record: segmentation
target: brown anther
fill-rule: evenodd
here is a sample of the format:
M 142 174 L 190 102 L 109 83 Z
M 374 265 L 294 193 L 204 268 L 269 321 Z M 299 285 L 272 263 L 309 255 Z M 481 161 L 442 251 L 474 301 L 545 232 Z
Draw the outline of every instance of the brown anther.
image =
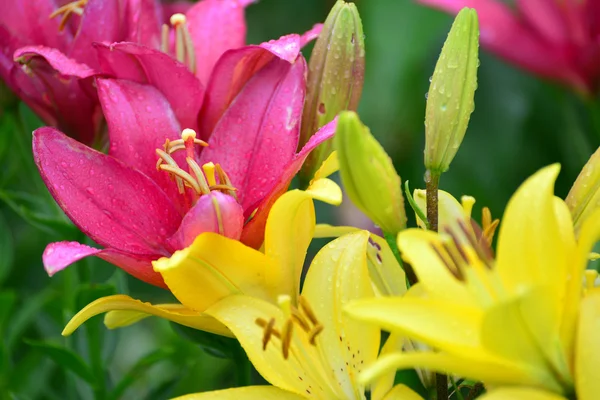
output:
M 455 249 L 459 254 L 463 262 L 468 263 L 469 261 L 467 256 L 464 251 L 463 247 L 460 242 L 458 237 L 449 227 L 445 227 L 444 232 L 445 233 L 452 239 L 454 246 Z
M 88 2 L 88 0 L 78 0 L 67 4 L 57 9 L 49 15 L 49 19 L 55 18 L 57 16 L 62 14 L 62 18 L 59 27 L 59 31 L 63 31 L 66 25 L 74 13 L 75 14 L 81 16 L 83 15 L 84 8 Z
M 309 342 L 311 345 L 315 345 L 316 343 L 316 339 L 317 335 L 323 331 L 323 326 L 320 324 L 314 326 L 313 329 L 309 332 L 308 337 Z
M 282 339 L 281 340 L 281 347 L 284 358 L 287 360 L 289 355 L 289 350 L 291 342 L 293 331 L 293 323 L 291 319 L 288 319 L 284 325 L 281 335 Z
M 314 313 L 308 302 L 301 295 L 298 299 L 299 307 L 300 305 L 300 310 L 304 313 L 311 323 L 313 325 L 317 325 L 319 324 L 315 314 Z
M 220 184 L 215 184 L 217 185 L 213 185 L 209 186 L 210 190 L 219 190 L 229 192 L 234 192 L 238 190 L 234 187 L 228 185 Z
M 267 349 L 266 348 L 269 342 L 274 329 L 275 319 L 273 318 L 272 317 L 264 327 L 263 341 L 262 339 L 263 347 L 263 351 Z M 256 320 L 257 324 L 258 324 L 259 319 Z
M 459 281 L 464 281 L 464 276 L 462 272 L 459 268 L 454 262 L 453 260 L 449 260 L 444 254 L 447 254 L 444 247 L 441 246 L 437 243 L 432 243 L 431 245 L 433 249 L 436 253 L 438 257 L 446 267 L 449 272 Z
M 291 319 L 299 325 L 302 329 L 304 331 L 308 333 L 310 330 L 308 323 L 299 311 L 298 309 L 292 306 L 291 309 Z

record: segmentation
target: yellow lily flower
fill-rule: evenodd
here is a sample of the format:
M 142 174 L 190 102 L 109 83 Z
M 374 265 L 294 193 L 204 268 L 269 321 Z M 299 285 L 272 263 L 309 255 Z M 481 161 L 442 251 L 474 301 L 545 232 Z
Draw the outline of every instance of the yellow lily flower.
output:
M 184 396 L 178 400 L 231 399 L 302 399 L 306 398 L 327 399 L 365 399 L 365 385 L 358 380 L 358 375 L 364 367 L 375 360 L 379 351 L 380 335 L 379 329 L 350 318 L 342 313 L 343 306 L 353 300 L 371 297 L 375 294 L 369 275 L 368 258 L 368 249 L 371 245 L 369 231 L 359 231 L 341 237 L 326 245 L 316 256 L 308 270 L 301 295 L 295 303 L 289 295 L 280 296 L 276 305 L 263 299 L 246 295 L 230 295 L 204 311 L 228 328 L 240 342 L 254 366 L 273 387 L 246 387 Z M 371 398 L 375 400 L 397 398 L 411 400 L 421 398 L 404 385 L 393 388 L 393 374 L 379 381 L 374 387 Z
M 599 326 L 598 290 L 593 287 L 597 273 L 586 270 L 589 253 L 600 235 L 600 210 L 596 210 L 582 225 L 576 241 L 570 212 L 565 202 L 553 195 L 554 182 L 559 171 L 559 165 L 552 165 L 537 172 L 520 187 L 508 204 L 499 234 L 497 258 L 493 258 L 491 248 L 462 225 L 461 231 L 468 239 L 468 243 L 461 242 L 453 231 L 439 234 L 412 228 L 397 235 L 399 247 L 418 275 L 419 283 L 404 297 L 361 300 L 347 307 L 347 313 L 359 319 L 372 322 L 384 329 L 419 341 L 432 347 L 434 351 L 392 354 L 382 357 L 362 374 L 361 381 L 368 382 L 392 370 L 413 367 L 422 367 L 483 381 L 489 386 L 527 386 L 558 395 L 571 396 L 576 389 L 578 398 L 592 399 L 600 393 L 600 380 L 592 378 L 600 363 L 600 342 L 591 339 Z M 583 281 L 588 281 L 588 289 L 582 290 Z
M 306 252 L 314 233 L 316 224 L 313 199 L 338 205 L 342 199 L 341 190 L 337 184 L 325 177 L 337 168 L 329 162 L 325 162 L 323 170 L 318 171 L 307 191 L 293 190 L 284 194 L 276 201 L 269 214 L 265 231 L 264 251 L 258 251 L 239 242 L 213 233 L 205 233 L 198 236 L 191 246 L 176 252 L 169 258 L 163 258 L 154 262 L 154 269 L 161 274 L 170 290 L 181 303 L 153 305 L 122 295 L 108 296 L 92 302 L 72 318 L 63 331 L 63 335 L 69 335 L 88 319 L 98 314 L 108 312 L 105 318 L 105 325 L 111 329 L 129 325 L 151 315 L 158 316 L 189 327 L 223 335 L 231 336 L 231 332 L 222 324 L 213 318 L 203 313 L 206 309 L 223 298 L 233 294 L 245 294 L 275 303 L 279 295 L 287 294 L 294 300 L 299 292 L 300 278 Z

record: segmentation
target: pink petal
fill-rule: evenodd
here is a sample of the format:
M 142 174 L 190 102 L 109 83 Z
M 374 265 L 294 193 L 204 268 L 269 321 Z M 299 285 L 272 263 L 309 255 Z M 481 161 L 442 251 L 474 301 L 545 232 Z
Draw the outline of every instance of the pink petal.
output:
M 221 55 L 226 51 L 244 46 L 246 37 L 246 27 L 244 15 L 244 7 L 248 1 L 230 0 L 202 0 L 197 3 L 186 12 L 189 30 L 194 46 L 197 61 L 196 74 L 202 82 L 206 83 L 214 66 Z
M 301 150 L 284 169 L 277 183 L 263 199 L 248 209 L 245 216 L 247 218 L 254 213 L 251 219 L 244 227 L 240 240 L 243 243 L 254 248 L 258 248 L 262 245 L 264 238 L 264 232 L 269 211 L 275 202 L 287 189 L 292 179 L 298 172 L 311 151 L 325 141 L 333 137 L 335 133 L 337 125 L 337 118 L 322 127 L 315 133 Z
M 57 272 L 82 259 L 89 256 L 96 256 L 116 265 L 138 279 L 156 286 L 167 288 L 160 274 L 154 272 L 151 263 L 154 260 L 159 258 L 159 256 L 151 257 L 144 257 L 127 255 L 113 249 L 99 249 L 95 248 L 75 242 L 60 242 L 50 243 L 46 248 L 42 257 L 44 267 L 50 277 Z
M 215 66 L 206 90 L 205 102 L 200 113 L 200 135 L 202 139 L 208 140 L 218 122 L 231 103 L 249 80 L 269 62 L 277 58 L 290 62 L 294 62 L 299 54 L 301 43 L 299 35 L 289 35 L 281 38 L 277 41 L 273 41 L 259 45 L 254 45 L 234 50 L 230 50 L 223 54 Z
M 2 11 L 0 14 L 0 26 L 4 26 L 11 34 L 19 39 L 20 46 L 29 45 L 41 45 L 59 49 L 57 50 L 66 51 L 72 39 L 72 35 L 67 31 L 59 32 L 60 17 L 50 19 L 49 15 L 58 7 L 53 0 L 28 0 L 26 1 L 12 1 L 10 6 L 2 7 Z
M 561 14 L 562 12 L 555 1 L 541 0 L 517 0 L 517 4 L 521 13 L 524 15 L 527 21 L 534 29 L 538 31 L 541 37 L 549 41 L 559 44 L 566 44 L 569 39 L 564 20 Z
M 12 69 L 10 77 L 7 81 L 15 88 L 20 97 L 26 101 L 47 123 L 57 126 L 71 136 L 82 142 L 90 144 L 94 142 L 101 123 L 100 109 L 95 91 L 92 87 L 91 77 L 96 72 L 84 64 L 78 63 L 57 50 L 41 46 L 29 46 L 16 50 L 15 59 L 25 64 L 29 73 L 24 73 L 20 66 Z
M 122 41 L 127 35 L 128 26 L 124 22 L 123 16 L 124 8 L 121 1 L 89 0 L 85 7 L 77 33 L 72 43 L 69 56 L 80 62 L 85 63 L 93 67 L 97 66 L 97 54 L 91 48 L 92 42 L 115 42 Z
M 75 225 L 100 245 L 135 254 L 170 254 L 170 249 L 164 247 L 165 239 L 174 233 L 179 225 L 181 218 L 172 203 L 161 189 L 151 180 L 143 174 L 127 166 L 116 159 L 93 150 L 51 128 L 46 127 L 35 130 L 33 136 L 33 148 L 34 158 L 43 179 L 55 200 Z
M 309 43 L 310 42 L 314 40 L 319 36 L 321 32 L 323 27 L 323 23 L 318 23 L 313 26 L 310 30 L 301 35 L 300 40 L 300 46 L 303 47 Z
M 241 234 L 243 223 L 243 212 L 241 207 L 233 197 L 227 195 L 217 191 L 213 191 L 208 195 L 203 195 L 185 216 L 178 230 L 169 240 L 174 249 L 181 249 L 189 246 L 199 234 L 206 232 L 215 232 L 233 239 L 238 240 Z
M 99 54 L 101 72 L 117 78 L 132 80 L 139 83 L 147 83 L 156 87 L 166 98 L 170 104 L 182 128 L 189 128 L 197 130 L 198 113 L 199 113 L 204 95 L 204 88 L 198 79 L 183 65 L 162 52 L 132 43 L 116 43 L 111 45 L 96 44 L 96 48 Z
M 127 0 L 127 18 L 126 22 L 129 29 L 126 40 L 127 41 L 145 45 L 151 48 L 159 48 L 161 44 L 161 36 L 162 14 L 160 3 L 158 0 Z
M 250 80 L 232 103 L 217 125 L 210 139 L 209 146 L 202 151 L 200 158 L 203 163 L 210 161 L 221 164 L 234 185 L 238 189 L 237 196 L 244 210 L 261 199 L 271 188 L 279 178 L 283 169 L 292 159 L 298 144 L 299 127 L 306 89 L 306 64 L 303 57 L 299 57 L 296 63 L 291 65 L 286 61 L 274 59 Z
M 142 172 L 156 182 L 171 199 L 182 214 L 186 211 L 183 205 L 184 198 L 178 191 L 176 185 L 166 172 L 156 170 L 157 157 L 156 149 L 162 149 L 166 139 L 175 140 L 181 137 L 181 129 L 169 104 L 162 94 L 154 87 L 125 80 L 103 79 L 97 79 L 97 85 L 99 98 L 107 122 L 110 140 L 109 154 L 126 164 Z M 181 167 L 185 166 L 183 152 L 174 155 Z

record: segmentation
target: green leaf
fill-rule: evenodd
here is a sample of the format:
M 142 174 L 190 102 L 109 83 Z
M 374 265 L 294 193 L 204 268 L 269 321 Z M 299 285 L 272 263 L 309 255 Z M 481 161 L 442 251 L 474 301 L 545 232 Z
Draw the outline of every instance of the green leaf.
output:
M 215 357 L 222 358 L 233 359 L 238 358 L 240 346 L 238 341 L 234 339 L 186 327 L 175 323 L 171 323 L 172 329 L 183 337 L 197 344 L 207 353 Z
M 25 339 L 24 341 L 31 346 L 37 349 L 50 358 L 60 366 L 65 368 L 71 371 L 93 386 L 96 382 L 96 378 L 86 363 L 75 353 L 68 349 L 58 345 L 46 342 Z
M 146 371 L 158 362 L 165 360 L 174 354 L 174 350 L 170 348 L 160 348 L 139 359 L 135 364 L 119 382 L 109 396 L 109 399 L 118 400 L 130 386 L 141 376 L 146 373 Z
M 10 228 L 2 214 L 0 212 L 0 286 L 4 280 L 9 273 L 11 269 L 13 263 L 14 255 L 14 242 L 12 234 Z
M 0 332 L 4 332 L 4 328 L 6 323 L 9 319 L 11 313 L 16 302 L 16 293 L 13 291 L 5 290 L 0 292 Z
M 56 293 L 49 287 L 32 296 L 27 297 L 27 301 L 23 302 L 11 318 L 10 323 L 7 327 L 5 336 L 7 349 L 10 351 L 17 340 L 23 333 L 28 326 L 38 317 L 44 306 L 56 297 Z

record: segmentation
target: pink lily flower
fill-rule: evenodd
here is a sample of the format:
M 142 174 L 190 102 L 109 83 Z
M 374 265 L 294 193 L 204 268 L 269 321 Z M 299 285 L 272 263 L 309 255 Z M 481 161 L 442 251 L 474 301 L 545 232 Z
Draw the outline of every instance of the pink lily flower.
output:
M 417 0 L 421 3 L 454 14 L 458 13 L 463 7 L 476 8 L 479 17 L 481 32 L 481 43 L 499 56 L 523 68 L 543 77 L 562 83 L 585 95 L 597 92 L 600 75 L 600 3 L 593 0 L 517 0 L 514 9 L 499 0 Z
M 134 80 L 96 78 L 98 97 L 108 124 L 110 146 L 108 155 L 100 153 L 66 136 L 54 128 L 41 128 L 34 132 L 33 143 L 34 157 L 42 176 L 52 195 L 71 220 L 103 249 L 95 248 L 74 242 L 51 243 L 45 250 L 42 261 L 50 275 L 87 256 L 97 256 L 118 266 L 137 278 L 158 286 L 165 287 L 160 274 L 153 272 L 151 262 L 188 246 L 198 234 L 209 231 L 218 233 L 256 247 L 262 244 L 267 213 L 274 201 L 283 193 L 311 150 L 335 133 L 335 121 L 325 126 L 296 154 L 301 116 L 306 90 L 306 63 L 299 50 L 310 36 L 288 35 L 277 41 L 228 51 L 218 62 L 206 93 L 211 94 L 202 109 L 211 125 L 207 148 L 184 121 L 197 124 L 196 114 L 191 118 L 177 109 L 195 109 L 198 104 L 189 105 L 187 92 L 192 82 L 199 82 L 183 65 L 167 57 L 145 64 L 144 76 L 133 76 Z M 171 90 L 159 77 L 169 72 Z M 144 62 L 146 52 L 129 59 Z M 116 48 L 141 49 L 128 44 L 119 44 Z M 128 73 L 134 74 L 135 70 L 122 63 Z M 184 100 L 177 102 L 178 92 Z

